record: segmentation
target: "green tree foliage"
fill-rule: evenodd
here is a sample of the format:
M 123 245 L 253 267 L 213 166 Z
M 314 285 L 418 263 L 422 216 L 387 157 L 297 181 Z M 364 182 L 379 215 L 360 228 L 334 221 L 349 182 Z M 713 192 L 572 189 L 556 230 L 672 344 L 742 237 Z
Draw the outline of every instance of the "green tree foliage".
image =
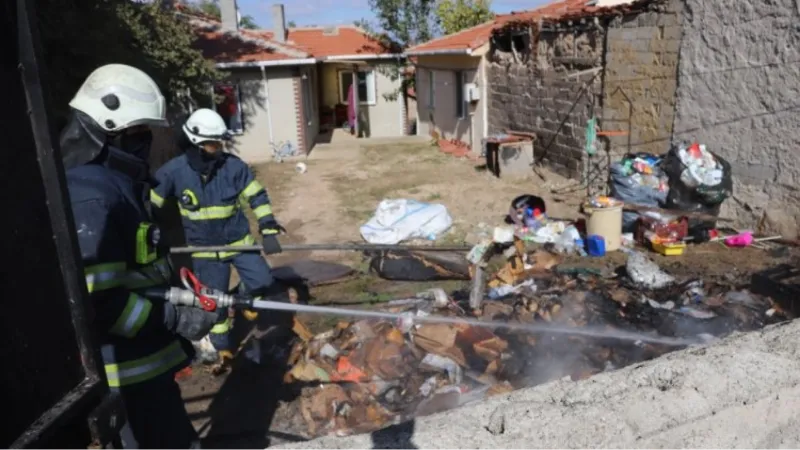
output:
M 445 35 L 454 33 L 483 23 L 492 19 L 494 15 L 491 11 L 491 0 L 440 0 L 436 9 L 436 14 L 440 28 Z
M 199 1 L 191 5 L 197 11 L 217 19 L 221 19 L 221 11 L 217 0 L 199 0 Z M 254 17 L 250 15 L 245 15 L 240 17 L 240 27 L 247 29 L 259 29 L 260 27 L 256 22 Z
M 290 28 L 296 28 L 297 26 L 296 22 L 292 20 L 290 20 L 287 25 Z
M 58 126 L 62 124 L 68 110 L 68 102 L 91 71 L 104 64 L 121 63 L 138 67 L 154 78 L 173 107 L 182 105 L 187 93 L 197 100 L 209 95 L 208 83 L 224 76 L 192 46 L 195 36 L 189 25 L 169 10 L 164 9 L 159 1 L 148 3 L 125 0 L 36 0 L 48 81 Z
M 407 48 L 426 41 L 432 39 L 436 27 L 434 10 L 437 0 L 368 0 L 369 5 L 375 17 L 375 21 L 360 20 L 354 23 L 369 33 L 387 49 L 399 53 Z M 381 71 L 393 80 L 401 79 L 401 85 L 400 90 L 383 95 L 388 100 L 396 100 L 400 94 L 414 85 L 414 78 L 407 76 L 405 70 L 407 66 L 407 61 L 399 61 L 388 66 L 381 67 Z
M 385 39 L 400 45 L 405 48 L 427 41 L 433 37 L 434 29 L 433 14 L 436 0 L 368 0 L 369 5 L 375 16 L 375 25 L 363 20 L 357 23 L 364 28 L 375 33 L 381 33 Z

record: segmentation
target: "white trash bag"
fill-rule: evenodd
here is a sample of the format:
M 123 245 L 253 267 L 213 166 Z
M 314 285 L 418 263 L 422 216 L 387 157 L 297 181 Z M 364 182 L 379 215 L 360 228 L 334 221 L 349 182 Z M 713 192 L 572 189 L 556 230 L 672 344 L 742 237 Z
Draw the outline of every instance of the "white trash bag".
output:
M 419 238 L 423 239 L 434 240 L 452 225 L 452 219 L 444 205 L 419 202 L 407 199 L 388 199 L 380 202 L 372 218 L 359 228 L 362 236 L 368 243 L 390 245 L 397 244 L 406 240 Z

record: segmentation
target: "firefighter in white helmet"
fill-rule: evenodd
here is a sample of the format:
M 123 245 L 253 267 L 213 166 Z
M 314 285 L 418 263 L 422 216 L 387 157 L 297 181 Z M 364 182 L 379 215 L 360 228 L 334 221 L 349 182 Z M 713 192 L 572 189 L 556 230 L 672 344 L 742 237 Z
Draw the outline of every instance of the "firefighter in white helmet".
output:
M 229 139 L 228 128 L 221 115 L 209 109 L 198 109 L 187 119 L 179 135 L 180 145 L 186 152 L 169 162 L 156 172 L 157 186 L 151 191 L 151 202 L 157 206 L 162 205 L 167 197 L 177 197 L 188 246 L 252 245 L 256 242 L 251 234 L 248 220 L 241 205 L 247 202 L 257 219 L 265 255 L 282 252 L 277 236 L 285 230 L 275 219 L 267 192 L 256 179 L 247 164 L 233 154 L 224 151 L 224 143 Z M 241 292 L 257 298 L 284 294 L 276 284 L 269 266 L 261 254 L 248 252 L 197 252 L 192 254 L 192 264 L 197 277 L 211 288 L 228 291 L 232 264 L 236 269 L 241 281 Z M 211 331 L 210 338 L 222 361 L 222 368 L 232 357 L 233 343 L 229 337 L 232 323 L 227 312 L 221 310 L 217 323 Z M 255 320 L 257 314 L 253 311 L 243 311 L 245 318 Z
M 194 351 L 189 340 L 199 339 L 213 327 L 217 315 L 197 308 L 178 307 L 158 299 L 148 299 L 140 293 L 142 289 L 168 285 L 170 269 L 168 262 L 158 252 L 159 233 L 147 213 L 146 194 L 150 188 L 147 160 L 152 139 L 151 126 L 166 126 L 165 100 L 154 80 L 140 70 L 126 65 L 112 64 L 98 68 L 91 73 L 70 103 L 71 115 L 60 140 L 76 231 L 86 276 L 86 283 L 93 319 L 92 324 L 99 341 L 109 387 L 120 393 L 125 405 L 127 420 L 121 436 L 125 448 L 198 448 L 199 440 L 184 407 L 175 374 L 190 363 Z

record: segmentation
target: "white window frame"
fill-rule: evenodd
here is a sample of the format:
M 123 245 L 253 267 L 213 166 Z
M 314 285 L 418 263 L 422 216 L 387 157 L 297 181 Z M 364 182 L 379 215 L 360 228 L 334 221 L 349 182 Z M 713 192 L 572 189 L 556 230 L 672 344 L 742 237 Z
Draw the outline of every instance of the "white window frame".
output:
M 239 82 L 223 82 L 214 84 L 211 89 L 212 93 L 212 102 L 211 109 L 219 113 L 219 105 L 214 100 L 216 93 L 216 88 L 222 86 L 231 86 L 235 87 L 237 108 L 237 120 L 240 125 L 240 129 L 229 129 L 228 132 L 233 135 L 243 135 L 245 126 L 243 116 L 243 107 L 242 102 L 241 87 Z
M 359 98 L 359 104 L 362 105 L 373 106 L 377 104 L 375 72 L 373 68 L 368 70 L 360 70 L 356 73 L 365 73 L 365 78 L 367 90 L 367 99 L 363 99 Z M 338 72 L 338 87 L 340 96 L 343 104 L 348 104 L 348 92 L 345 91 L 343 81 L 345 74 L 351 74 L 354 83 L 357 83 L 357 77 L 353 71 L 347 70 L 342 70 Z
M 454 71 L 455 85 L 456 93 L 455 91 L 456 115 L 455 113 L 457 119 L 464 119 L 467 115 L 467 106 L 465 88 L 466 82 L 465 84 L 466 76 L 465 71 L 461 70 Z M 461 99 L 460 106 L 458 101 L 459 95 Z
M 435 109 L 435 88 L 434 90 L 435 84 L 435 70 L 429 70 L 428 83 L 427 90 L 428 88 L 427 97 L 427 105 L 428 109 Z

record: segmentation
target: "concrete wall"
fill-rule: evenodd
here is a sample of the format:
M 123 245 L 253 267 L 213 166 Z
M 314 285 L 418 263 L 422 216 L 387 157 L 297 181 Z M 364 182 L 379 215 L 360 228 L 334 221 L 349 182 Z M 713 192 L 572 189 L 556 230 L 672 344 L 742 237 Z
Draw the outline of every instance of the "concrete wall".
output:
M 456 90 L 464 88 L 456 85 L 456 71 L 464 71 L 464 83 L 476 83 L 481 90 L 483 86 L 482 72 L 482 57 L 462 55 L 429 55 L 417 57 L 416 80 L 418 135 L 430 135 L 435 132 L 442 139 L 456 139 L 469 144 L 474 152 L 480 152 L 481 140 L 484 136 L 484 118 L 483 97 L 479 101 L 466 104 L 465 117 L 458 118 Z M 434 102 L 431 108 L 429 94 L 432 78 L 433 82 Z
M 396 100 L 387 100 L 384 95 L 399 91 L 401 79 L 393 80 L 390 74 L 392 68 L 378 64 L 362 65 L 359 70 L 372 70 L 375 78 L 375 104 L 361 104 L 359 110 L 360 122 L 367 137 L 392 137 L 404 135 L 405 112 L 400 95 Z M 340 93 L 339 73 L 343 71 L 353 71 L 353 65 L 341 63 L 326 63 L 321 66 L 322 88 L 321 98 L 324 105 L 332 107 L 336 105 L 347 101 L 346 92 Z
M 230 150 L 249 163 L 269 161 L 272 157 L 271 143 L 289 142 L 297 148 L 301 142 L 296 121 L 297 110 L 295 100 L 295 77 L 291 68 L 268 68 L 266 72 L 268 88 L 267 94 L 260 69 L 236 69 L 231 72 L 230 80 L 239 83 L 243 113 L 244 127 L 243 133 L 234 137 Z M 270 117 L 272 121 L 272 135 L 270 135 Z M 272 113 L 268 114 L 268 107 L 272 107 Z
M 797 124 L 800 93 L 800 26 L 797 0 L 759 0 L 734 2 L 723 0 L 685 0 L 686 7 L 683 14 L 683 38 L 680 51 L 679 78 L 673 140 L 689 139 L 704 143 L 732 163 L 734 178 L 734 196 L 724 204 L 722 215 L 736 219 L 740 226 L 756 227 L 760 225 L 793 238 L 797 235 L 800 215 L 800 128 Z
M 509 51 L 501 47 L 502 40 L 509 35 L 500 33 L 490 54 L 489 77 L 489 134 L 503 133 L 507 130 L 535 133 L 537 137 L 534 147 L 537 158 L 542 157 L 551 168 L 564 176 L 579 179 L 583 176 L 585 165 L 585 131 L 588 120 L 599 112 L 599 95 L 601 91 L 601 77 L 595 72 L 586 72 L 602 65 L 604 29 L 590 25 L 581 29 L 557 30 L 541 30 L 538 41 L 514 51 Z
M 634 152 L 665 153 L 669 148 L 672 130 L 677 82 L 678 53 L 682 31 L 680 25 L 681 0 L 668 0 L 665 4 L 654 4 L 649 11 L 614 19 L 610 24 L 607 32 L 606 53 L 603 93 L 603 111 L 601 125 L 603 130 L 629 132 L 629 136 L 608 137 L 612 161 L 618 159 L 629 151 Z

